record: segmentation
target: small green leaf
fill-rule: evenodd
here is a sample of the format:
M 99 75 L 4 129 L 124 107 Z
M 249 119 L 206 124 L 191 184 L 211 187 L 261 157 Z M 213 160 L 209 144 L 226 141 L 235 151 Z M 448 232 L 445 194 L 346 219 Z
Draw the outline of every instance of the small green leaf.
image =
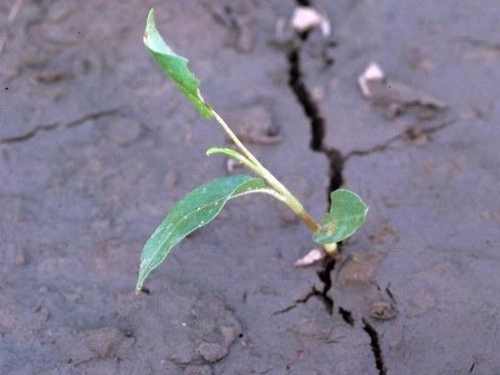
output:
M 349 237 L 355 233 L 364 222 L 368 211 L 368 207 L 357 194 L 345 189 L 340 189 L 331 193 L 331 208 L 329 213 L 324 215 L 323 222 L 321 229 L 313 234 L 314 241 L 320 244 L 327 244 L 339 242 Z
M 239 152 L 236 150 L 230 148 L 212 147 L 206 151 L 206 155 L 209 156 L 216 154 L 223 154 L 237 160 L 248 159 Z
M 228 148 L 212 147 L 207 150 L 206 153 L 207 156 L 211 156 L 217 154 L 222 154 L 230 157 L 240 162 L 248 168 L 253 171 L 257 174 L 259 174 L 259 167 L 255 163 L 251 161 L 245 156 L 239 152 L 235 150 Z
M 188 62 L 186 58 L 176 54 L 165 42 L 156 27 L 154 17 L 154 11 L 152 8 L 148 15 L 143 41 L 152 55 L 156 62 L 161 68 L 174 82 L 183 93 L 193 104 L 198 111 L 207 119 L 211 118 L 213 115 L 211 107 L 203 100 L 200 91 L 200 82 L 196 76 L 191 72 L 187 66 Z
M 162 263 L 175 245 L 195 230 L 207 224 L 215 218 L 229 199 L 266 188 L 264 180 L 246 175 L 239 174 L 215 179 L 208 183 L 197 188 L 189 193 L 176 203 L 167 216 L 151 236 L 142 250 L 140 267 L 136 290 L 140 290 L 145 280 L 152 270 Z

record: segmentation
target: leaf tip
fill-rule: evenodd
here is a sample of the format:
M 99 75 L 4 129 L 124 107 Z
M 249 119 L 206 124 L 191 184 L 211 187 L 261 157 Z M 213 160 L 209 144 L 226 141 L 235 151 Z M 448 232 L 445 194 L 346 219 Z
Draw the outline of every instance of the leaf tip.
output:
M 147 41 L 151 36 L 151 32 L 156 29 L 155 22 L 154 8 L 151 8 L 148 14 L 146 22 L 146 27 L 143 36 L 143 40 L 147 45 Z
M 154 8 L 151 8 L 148 13 L 147 19 L 147 23 L 152 22 L 154 23 L 154 18 L 155 14 L 154 12 Z

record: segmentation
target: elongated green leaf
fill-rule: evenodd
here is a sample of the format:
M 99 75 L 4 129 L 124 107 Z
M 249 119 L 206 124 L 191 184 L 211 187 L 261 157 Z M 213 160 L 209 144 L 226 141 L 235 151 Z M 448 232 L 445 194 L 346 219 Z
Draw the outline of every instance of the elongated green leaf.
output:
M 345 189 L 340 189 L 331 193 L 331 208 L 329 213 L 324 215 L 322 227 L 319 231 L 313 234 L 314 241 L 320 244 L 327 244 L 339 242 L 349 237 L 355 233 L 364 222 L 368 211 L 368 207 L 357 194 Z
M 232 198 L 256 191 L 267 187 L 263 179 L 239 174 L 215 179 L 208 183 L 197 188 L 189 193 L 176 203 L 167 216 L 148 240 L 142 251 L 140 267 L 136 290 L 140 290 L 145 280 L 152 270 L 162 263 L 175 245 L 195 230 L 209 223 L 218 215 L 227 201 Z
M 227 148 L 215 147 L 211 147 L 206 151 L 206 155 L 209 156 L 216 154 L 222 154 L 228 156 L 237 160 L 248 160 L 247 158 L 238 151 L 233 149 Z
M 253 171 L 257 174 L 259 174 L 259 167 L 245 156 L 239 152 L 235 150 L 228 148 L 213 147 L 206 150 L 206 155 L 209 156 L 217 154 L 220 154 L 228 156 L 240 162 L 248 168 Z
M 149 50 L 156 62 L 161 68 L 174 82 L 183 93 L 192 103 L 202 116 L 208 119 L 213 116 L 211 107 L 203 100 L 200 91 L 200 82 L 195 75 L 191 72 L 187 66 L 188 62 L 186 58 L 176 54 L 165 42 L 156 27 L 154 17 L 154 10 L 151 9 L 148 16 L 143 40 L 148 50 Z

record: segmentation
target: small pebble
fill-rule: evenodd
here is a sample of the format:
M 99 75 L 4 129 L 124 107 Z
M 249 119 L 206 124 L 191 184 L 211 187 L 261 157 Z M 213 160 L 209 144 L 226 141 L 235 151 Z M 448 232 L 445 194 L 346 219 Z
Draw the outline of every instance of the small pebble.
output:
M 376 301 L 378 302 L 373 302 L 370 307 L 370 316 L 374 318 L 374 319 L 383 320 L 388 320 L 393 319 L 396 315 L 396 311 L 393 306 L 389 303 L 384 301 Z
M 228 353 L 228 349 L 225 347 L 217 343 L 202 343 L 198 348 L 198 352 L 204 360 L 210 363 L 214 363 L 225 357 Z
M 90 351 L 94 353 L 99 358 L 116 357 L 121 350 L 131 346 L 133 339 L 126 337 L 126 335 L 115 327 L 109 326 L 91 330 L 87 332 L 86 345 Z

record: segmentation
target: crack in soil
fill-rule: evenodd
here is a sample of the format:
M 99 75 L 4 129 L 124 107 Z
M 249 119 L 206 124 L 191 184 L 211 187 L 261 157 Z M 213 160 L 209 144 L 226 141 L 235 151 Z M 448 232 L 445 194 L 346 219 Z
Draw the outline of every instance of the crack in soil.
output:
M 289 73 L 289 84 L 305 114 L 310 121 L 311 129 L 311 136 L 310 147 L 313 151 L 322 152 L 323 148 L 323 141 L 326 133 L 325 128 L 325 120 L 307 87 L 303 81 L 300 63 L 300 47 L 301 43 L 297 42 L 293 46 L 288 53 Z
M 387 375 L 387 370 L 384 361 L 378 333 L 374 327 L 366 320 L 364 318 L 362 319 L 363 325 L 363 330 L 367 333 L 370 338 L 371 346 L 373 354 L 374 354 L 376 367 L 378 371 L 379 375 Z
M 346 323 L 353 327 L 354 327 L 354 318 L 351 311 L 348 310 L 343 308 L 342 306 L 339 306 L 338 312 Z
M 116 114 L 122 108 L 112 108 L 112 109 L 100 111 L 98 112 L 87 114 L 75 120 L 65 123 L 56 122 L 56 123 L 37 125 L 32 129 L 22 134 L 10 137 L 0 138 L 0 144 L 10 144 L 22 142 L 29 140 L 35 137 L 40 133 L 54 130 L 62 128 L 66 128 L 68 129 L 76 127 L 86 122 L 91 120 L 95 120 L 106 116 L 110 116 Z
M 330 202 L 330 192 L 340 188 L 344 182 L 342 173 L 344 166 L 344 159 L 340 151 L 334 147 L 330 147 L 324 144 L 324 140 L 326 135 L 326 122 L 324 117 L 321 113 L 320 109 L 306 85 L 302 77 L 300 59 L 300 55 L 302 42 L 307 41 L 308 33 L 300 33 L 297 37 L 287 54 L 289 66 L 289 78 L 288 83 L 291 88 L 310 123 L 311 135 L 310 147 L 312 151 L 323 153 L 327 158 L 329 162 L 329 185 L 327 189 L 327 194 L 328 202 Z
M 409 129 L 385 143 L 369 150 L 354 151 L 344 157 L 338 149 L 324 144 L 326 132 L 326 121 L 313 97 L 303 79 L 300 61 L 302 44 L 308 40 L 308 32 L 296 33 L 287 53 L 289 68 L 289 78 L 288 83 L 310 123 L 311 134 L 310 147 L 312 151 L 323 153 L 329 161 L 329 183 L 327 193 L 328 206 L 330 206 L 330 192 L 339 188 L 344 184 L 343 171 L 346 159 L 354 155 L 363 155 L 385 150 L 390 144 L 400 139 L 412 139 L 412 133 Z M 335 268 L 336 260 L 331 258 L 326 260 L 322 268 L 317 274 L 323 285 L 323 290 L 319 291 L 314 287 L 307 296 L 275 314 L 285 313 L 293 309 L 302 303 L 306 303 L 311 297 L 315 296 L 321 299 L 330 315 L 334 313 L 334 299 L 327 294 L 332 287 L 331 273 Z M 372 352 L 379 375 L 386 375 L 387 372 L 383 357 L 378 333 L 375 328 L 363 318 L 363 330 L 370 338 Z M 354 318 L 351 311 L 339 306 L 338 313 L 347 324 L 354 328 Z M 428 135 L 449 125 L 447 122 L 429 130 L 424 130 Z M 312 6 L 311 2 L 307 0 L 296 0 L 297 6 Z M 340 253 L 342 244 L 340 242 L 339 251 Z
M 308 38 L 308 32 L 302 33 L 295 33 L 294 38 L 287 52 L 287 58 L 289 66 L 289 71 L 288 84 L 295 95 L 298 102 L 309 121 L 311 133 L 310 147 L 312 151 L 323 153 L 327 158 L 329 162 L 329 184 L 327 190 L 328 211 L 330 207 L 330 192 L 336 190 L 344 184 L 343 173 L 344 163 L 345 159 L 337 148 L 328 146 L 323 143 L 326 135 L 326 121 L 318 105 L 303 79 L 301 67 L 301 50 L 302 44 L 306 42 Z M 323 284 L 321 292 L 314 288 L 303 302 L 306 302 L 312 296 L 316 296 L 321 299 L 330 315 L 332 315 L 334 310 L 334 300 L 327 294 L 332 286 L 331 272 L 335 269 L 336 261 L 334 258 L 327 258 L 324 262 L 321 270 L 316 273 Z M 346 310 L 340 307 L 338 312 L 348 324 L 353 325 L 352 314 Z M 305 0 L 296 0 L 297 6 L 312 6 L 311 1 Z M 296 307 L 298 300 L 290 309 Z M 341 243 L 339 243 L 339 253 L 341 250 Z M 285 308 L 284 312 L 289 311 Z
M 455 41 L 460 43 L 464 43 L 468 44 L 473 47 L 480 48 L 490 51 L 496 52 L 500 52 L 500 43 L 491 42 L 486 40 L 477 39 L 472 37 L 466 36 L 461 37 L 455 38 Z
M 473 372 L 476 366 L 476 363 L 475 360 L 469 369 L 468 374 L 469 372 L 469 374 Z
M 289 306 L 288 306 L 281 310 L 279 310 L 273 313 L 272 316 L 279 315 L 286 313 L 294 309 L 300 305 L 303 304 L 307 303 L 307 302 L 310 298 L 314 296 L 318 296 L 320 293 L 314 286 L 312 289 L 306 296 L 295 301 Z
M 370 155 L 374 153 L 383 152 L 387 150 L 390 146 L 398 141 L 415 141 L 424 137 L 429 136 L 452 125 L 457 122 L 458 118 L 453 118 L 442 122 L 434 126 L 427 128 L 419 128 L 415 126 L 411 126 L 395 136 L 384 142 L 380 144 L 374 146 L 368 149 L 360 150 L 353 150 L 348 153 L 344 158 L 344 162 L 350 158 L 354 156 L 365 156 Z
M 59 128 L 61 124 L 59 123 L 54 123 L 50 124 L 38 125 L 26 133 L 15 136 L 2 138 L 0 141 L 1 144 L 8 144 L 22 142 L 26 141 L 36 136 L 38 133 L 53 130 Z
M 334 307 L 334 300 L 328 294 L 328 293 L 332 286 L 331 272 L 334 270 L 336 263 L 336 259 L 332 258 L 327 258 L 324 263 L 322 269 L 317 272 L 318 277 L 323 284 L 323 290 L 317 295 L 321 299 L 324 304 L 327 311 L 330 315 L 333 315 Z M 341 251 L 341 244 L 339 244 L 339 251 Z
M 273 316 L 283 314 L 288 312 L 292 310 L 301 304 L 307 303 L 310 298 L 315 297 L 319 298 L 324 304 L 326 309 L 331 316 L 333 314 L 334 306 L 334 302 L 332 298 L 327 294 L 330 289 L 332 285 L 331 272 L 334 268 L 336 263 L 336 259 L 330 258 L 325 261 L 325 263 L 320 271 L 318 271 L 318 278 L 322 281 L 323 285 L 322 290 L 318 290 L 314 285 L 311 291 L 304 297 L 297 300 L 293 302 L 293 304 L 281 310 L 277 311 L 272 314 Z
M 297 5 L 302 6 L 312 6 L 311 1 L 307 0 L 296 0 Z

